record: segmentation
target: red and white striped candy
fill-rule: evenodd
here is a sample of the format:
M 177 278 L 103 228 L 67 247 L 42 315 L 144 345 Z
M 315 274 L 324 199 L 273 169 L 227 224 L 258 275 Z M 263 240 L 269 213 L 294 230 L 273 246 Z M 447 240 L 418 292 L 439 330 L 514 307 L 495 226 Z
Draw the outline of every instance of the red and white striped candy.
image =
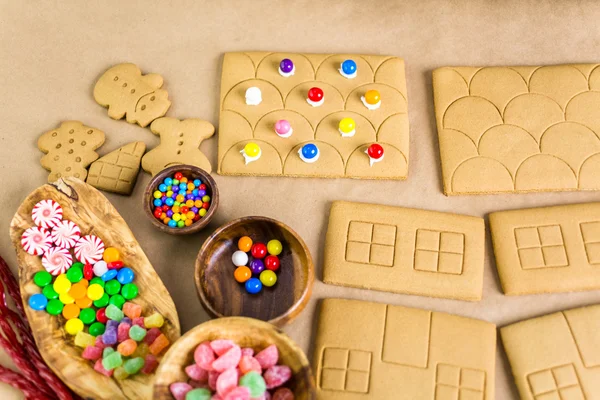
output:
M 42 260 L 42 264 L 47 271 L 51 274 L 55 276 L 66 272 L 71 266 L 73 262 L 72 257 L 68 250 L 63 248 L 57 247 L 53 247 L 44 253 Z
M 21 242 L 22 248 L 28 253 L 32 255 L 42 255 L 48 250 L 52 247 L 52 242 L 50 232 L 44 228 L 36 226 L 28 228 L 22 235 Z
M 79 227 L 73 222 L 69 220 L 61 220 L 53 229 L 51 235 L 52 240 L 57 247 L 69 249 L 75 246 L 75 245 L 81 236 L 81 231 Z
M 47 229 L 51 229 L 59 223 L 62 219 L 63 215 L 63 211 L 61 206 L 55 201 L 50 199 L 46 199 L 39 202 L 35 205 L 32 211 L 32 218 L 35 224 L 39 226 Z
M 94 264 L 102 259 L 103 254 L 105 247 L 103 241 L 95 235 L 87 235 L 80 238 L 77 242 L 74 249 L 75 255 L 80 262 L 84 263 Z

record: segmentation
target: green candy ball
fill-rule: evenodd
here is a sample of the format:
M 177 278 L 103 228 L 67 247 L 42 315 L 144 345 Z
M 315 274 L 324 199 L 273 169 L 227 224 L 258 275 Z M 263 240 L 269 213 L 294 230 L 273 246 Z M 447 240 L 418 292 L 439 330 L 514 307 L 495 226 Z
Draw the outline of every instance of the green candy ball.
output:
M 52 299 L 51 301 L 50 299 L 46 307 L 46 311 L 50 314 L 55 316 L 61 314 L 63 309 L 64 305 L 61 301 L 56 299 Z
M 72 268 L 79 268 L 83 270 L 84 266 L 84 264 L 78 261 L 74 263 L 73 263 L 71 267 Z
M 103 289 L 105 286 L 105 282 L 99 277 L 94 277 L 89 283 L 90 286 L 94 284 L 99 284 Z
M 246 387 L 250 390 L 250 394 L 251 398 L 259 397 L 263 395 L 266 390 L 266 384 L 263 377 L 259 373 L 255 371 L 250 371 L 240 378 L 239 385 Z
M 121 293 L 124 298 L 128 300 L 131 300 L 137 297 L 139 291 L 137 286 L 136 285 L 132 283 L 127 283 L 129 284 L 125 284 L 122 288 Z
M 122 309 L 123 305 L 126 301 L 124 297 L 125 296 L 119 295 L 121 294 L 117 294 L 110 297 L 109 304 L 113 304 L 114 305 L 120 309 Z
M 102 335 L 105 331 L 106 328 L 104 323 L 96 322 L 89 327 L 89 334 L 93 336 L 97 336 Z
M 59 295 L 58 294 L 54 289 L 52 285 L 46 285 L 42 290 L 42 294 L 49 300 L 58 299 Z
M 80 311 L 79 318 L 85 325 L 89 325 L 96 321 L 96 314 L 93 308 L 85 308 Z
M 35 284 L 40 287 L 45 287 L 51 283 L 52 281 L 52 275 L 46 271 L 39 271 L 34 275 L 33 279 Z
M 101 308 L 107 306 L 109 303 L 110 296 L 106 293 L 104 293 L 102 297 L 99 299 L 94 301 L 93 303 L 95 307 Z
M 83 277 L 83 272 L 81 268 L 73 267 L 72 267 L 67 271 L 66 275 L 68 280 L 72 283 L 76 283 L 80 281 Z
M 207 389 L 203 388 L 196 388 L 186 393 L 185 400 L 210 400 L 212 396 L 211 392 Z
M 106 283 L 104 288 L 106 293 L 109 295 L 114 295 L 119 293 L 121 289 L 121 285 L 116 279 L 112 279 Z

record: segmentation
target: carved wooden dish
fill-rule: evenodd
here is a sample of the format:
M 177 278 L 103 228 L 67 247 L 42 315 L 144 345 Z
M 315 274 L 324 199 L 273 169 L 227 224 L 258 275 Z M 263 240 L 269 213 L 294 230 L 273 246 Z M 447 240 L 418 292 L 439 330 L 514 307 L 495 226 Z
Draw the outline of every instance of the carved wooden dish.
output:
M 231 339 L 242 347 L 251 347 L 257 352 L 272 344 L 277 346 L 280 354 L 279 363 L 289 366 L 293 372 L 292 380 L 286 385 L 294 392 L 296 400 L 316 400 L 315 386 L 310 366 L 304 353 L 289 337 L 271 324 L 254 319 L 239 317 L 229 317 L 209 321 L 195 327 L 180 338 L 170 349 L 164 357 L 156 373 L 153 395 L 154 400 L 173 399 L 169 389 L 170 384 L 180 381 L 187 381 L 188 378 L 183 369 L 194 362 L 193 355 L 196 346 L 202 342 L 218 339 Z
M 143 306 L 143 315 L 149 315 L 155 312 L 161 313 L 165 319 L 165 324 L 161 329 L 172 343 L 180 337 L 180 327 L 177 313 L 172 299 L 127 225 L 109 201 L 96 189 L 75 178 L 64 178 L 53 184 L 47 184 L 34 191 L 24 200 L 11 222 L 10 235 L 17 254 L 19 269 L 19 280 L 23 301 L 26 305 L 30 296 L 41 291 L 33 282 L 33 273 L 44 269 L 41 263 L 41 257 L 27 254 L 20 245 L 22 232 L 34 224 L 31 217 L 31 210 L 37 202 L 46 199 L 56 200 L 62 207 L 64 219 L 71 220 L 79 226 L 83 234 L 94 234 L 103 240 L 106 245 L 116 247 L 120 252 L 122 260 L 136 272 L 135 282 L 139 289 L 139 295 L 133 302 Z M 65 321 L 62 316 L 54 316 L 42 311 L 36 311 L 26 306 L 25 310 L 37 345 L 41 354 L 48 365 L 70 388 L 84 398 L 103 399 L 147 399 L 151 397 L 154 375 L 139 374 L 122 381 L 107 377 L 94 371 L 92 362 L 86 360 L 81 357 L 82 349 L 73 344 L 74 336 L 68 335 L 63 328 Z
M 198 255 L 195 272 L 196 287 L 203 307 L 214 317 L 233 316 L 244 316 L 267 321 L 278 326 L 282 326 L 294 319 L 303 309 L 307 303 L 311 294 L 314 277 L 314 267 L 310 253 L 302 239 L 288 226 L 278 221 L 266 217 L 252 216 L 238 219 L 230 222 L 217 229 L 204 243 Z M 283 252 L 279 255 L 280 263 L 277 282 L 272 288 L 264 287 L 259 294 L 247 294 L 243 283 L 238 283 L 234 278 L 235 267 L 232 262 L 232 254 L 238 249 L 237 242 L 243 236 L 250 236 L 253 241 L 266 243 L 272 239 L 278 239 L 283 244 Z
M 153 225 L 163 232 L 175 235 L 183 235 L 195 233 L 201 230 L 208 224 L 215 214 L 219 203 L 219 194 L 216 183 L 209 173 L 197 167 L 189 165 L 175 165 L 165 169 L 153 177 L 147 186 L 143 198 L 143 206 L 147 216 L 149 217 Z M 181 228 L 172 228 L 156 218 L 153 214 L 154 205 L 153 204 L 153 194 L 165 178 L 173 176 L 176 172 L 180 172 L 190 180 L 199 179 L 207 186 L 206 192 L 211 198 L 210 206 L 205 216 L 191 225 Z

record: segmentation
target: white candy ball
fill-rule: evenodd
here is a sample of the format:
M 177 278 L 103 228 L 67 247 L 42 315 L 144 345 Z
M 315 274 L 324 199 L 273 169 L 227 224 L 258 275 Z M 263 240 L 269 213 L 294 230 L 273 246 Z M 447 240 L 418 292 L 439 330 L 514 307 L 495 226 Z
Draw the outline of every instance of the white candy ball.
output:
M 98 262 L 94 264 L 93 269 L 94 274 L 99 277 L 100 277 L 109 270 L 106 262 L 104 261 L 98 261 Z
M 239 250 L 235 252 L 234 252 L 232 256 L 232 261 L 235 266 L 243 266 L 247 265 L 248 261 L 248 255 L 244 252 Z

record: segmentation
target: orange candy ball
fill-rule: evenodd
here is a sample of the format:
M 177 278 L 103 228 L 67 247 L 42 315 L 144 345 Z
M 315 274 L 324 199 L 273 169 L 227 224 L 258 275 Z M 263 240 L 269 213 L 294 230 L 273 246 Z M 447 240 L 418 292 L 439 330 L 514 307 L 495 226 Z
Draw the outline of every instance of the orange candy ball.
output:
M 80 308 L 75 304 L 68 304 L 64 306 L 62 313 L 63 317 L 68 320 L 73 319 L 78 317 L 80 312 Z
M 89 308 L 92 306 L 93 302 L 93 301 L 86 296 L 85 297 L 78 299 L 75 301 L 75 305 L 77 305 L 80 309 Z
M 365 101 L 369 104 L 374 105 L 380 102 L 381 101 L 381 97 L 379 91 L 375 90 L 368 90 L 365 94 Z
M 250 279 L 252 277 L 252 273 L 250 269 L 246 266 L 239 266 L 234 272 L 234 277 L 237 282 L 243 283 Z
M 104 250 L 103 256 L 103 260 L 107 263 L 111 262 L 118 261 L 120 256 L 119 252 L 116 248 L 112 247 L 109 247 Z
M 77 283 L 73 285 L 72 286 L 68 293 L 74 300 L 80 299 L 86 296 L 87 292 L 87 286 L 81 283 Z
M 244 252 L 249 252 L 253 244 L 253 242 L 251 238 L 247 236 L 243 236 L 245 237 L 240 238 L 238 242 L 238 249 Z

